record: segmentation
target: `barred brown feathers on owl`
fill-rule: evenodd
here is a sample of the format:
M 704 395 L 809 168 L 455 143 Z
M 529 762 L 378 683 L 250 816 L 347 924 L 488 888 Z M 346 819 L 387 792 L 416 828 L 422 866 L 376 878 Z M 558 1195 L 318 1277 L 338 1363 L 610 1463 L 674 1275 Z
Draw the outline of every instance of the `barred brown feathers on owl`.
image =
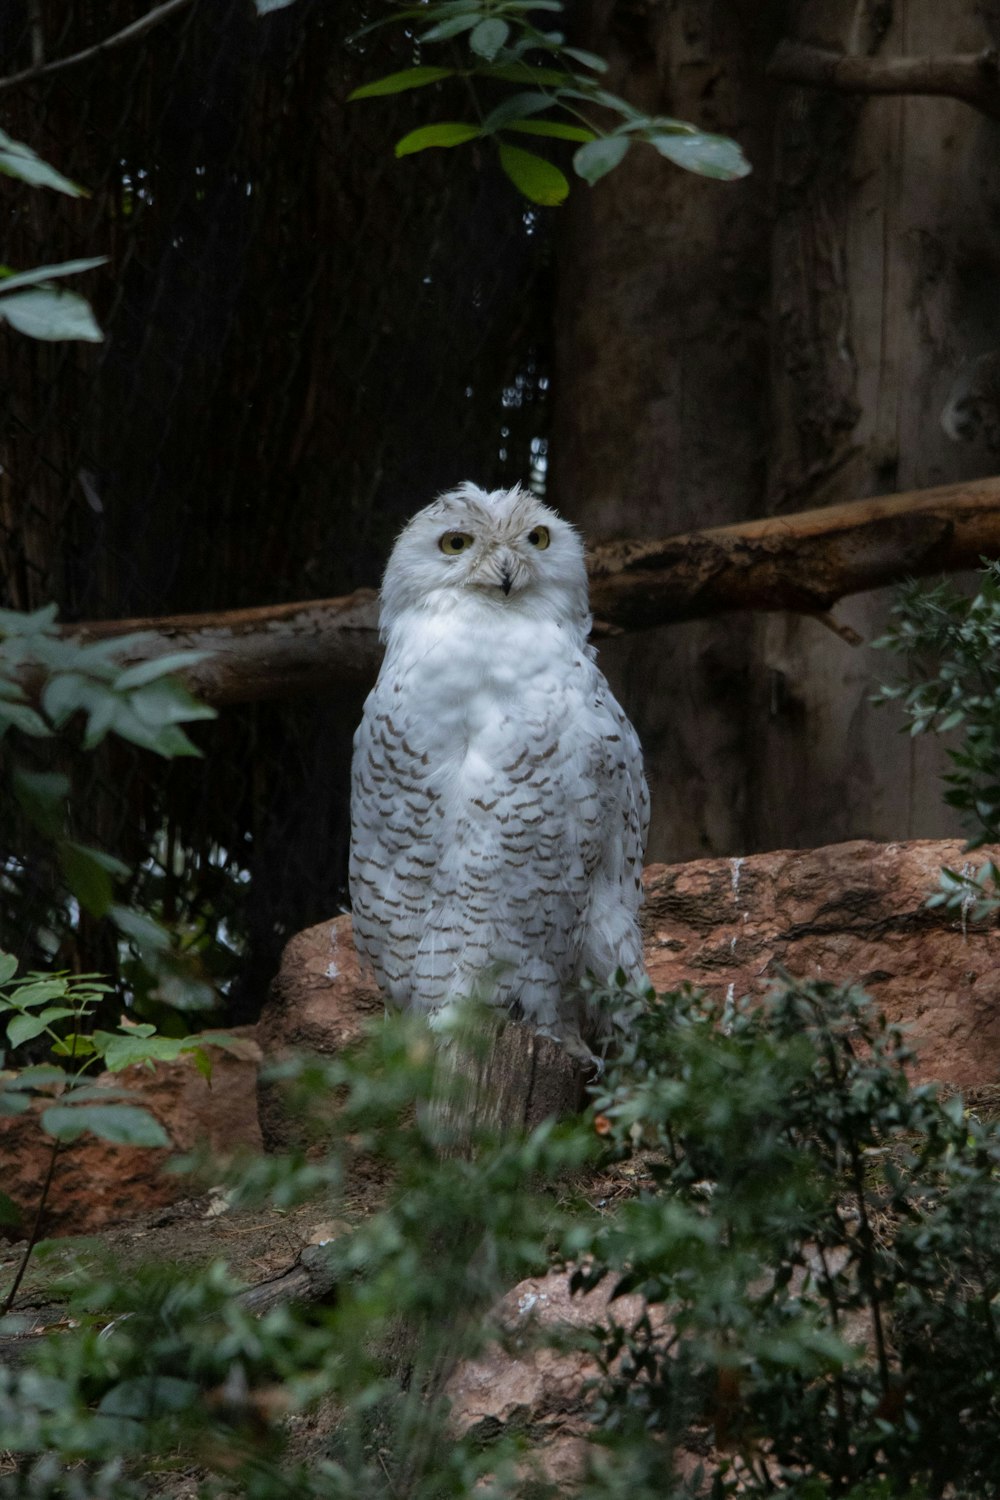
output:
M 583 545 L 573 527 L 521 488 L 488 493 L 466 482 L 414 515 L 394 545 L 382 586 L 380 627 L 387 651 L 354 743 L 350 882 L 356 942 L 387 997 L 397 1005 L 435 1013 L 453 999 L 477 994 L 576 1048 L 583 1016 L 578 981 L 589 972 L 602 981 L 621 968 L 631 981 L 643 979 L 643 954 L 637 920 L 649 802 L 637 736 L 599 670 L 587 639 L 590 623 Z

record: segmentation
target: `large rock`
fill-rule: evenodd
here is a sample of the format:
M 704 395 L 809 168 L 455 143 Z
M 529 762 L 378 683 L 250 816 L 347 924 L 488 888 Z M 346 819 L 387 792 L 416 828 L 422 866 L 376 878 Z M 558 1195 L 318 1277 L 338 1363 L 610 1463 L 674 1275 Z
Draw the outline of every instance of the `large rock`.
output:
M 785 851 L 729 860 L 716 859 L 648 869 L 643 917 L 649 977 L 660 991 L 688 982 L 723 995 L 764 994 L 782 968 L 796 977 L 862 985 L 890 1020 L 905 1023 L 917 1056 L 915 1076 L 972 1089 L 1000 1082 L 1000 934 L 995 921 L 976 928 L 960 915 L 925 906 L 943 866 L 972 868 L 997 850 L 965 855 L 959 841 L 927 841 L 883 844 L 857 841 L 806 851 Z
M 96 1078 L 96 1084 L 128 1088 L 162 1125 L 171 1141 L 170 1150 L 116 1146 L 88 1134 L 59 1148 L 42 1220 L 42 1235 L 89 1234 L 191 1195 L 191 1182 L 164 1168 L 172 1156 L 205 1145 L 215 1155 L 223 1158 L 242 1148 L 260 1151 L 262 1143 L 257 1117 L 254 1085 L 261 1055 L 252 1026 L 229 1033 L 230 1049 L 211 1048 L 212 1076 L 206 1080 L 190 1058 L 158 1065 L 152 1070 L 139 1066 Z M 4 1164 L 3 1190 L 20 1210 L 20 1224 L 5 1227 L 10 1238 L 20 1238 L 32 1223 L 52 1157 L 52 1139 L 40 1129 L 37 1107 L 24 1115 L 0 1117 L 0 1155 Z
M 360 1039 L 372 1020 L 384 1015 L 384 1002 L 373 981 L 362 973 L 354 946 L 350 918 L 343 916 L 296 935 L 287 946 L 257 1031 L 266 1056 L 273 1060 L 302 1048 L 330 1057 Z M 533 1126 L 548 1118 L 578 1111 L 583 1101 L 583 1070 L 557 1043 L 522 1025 L 508 1025 L 484 1040 L 484 1054 L 473 1067 L 477 1077 L 465 1079 L 472 1096 L 449 1112 L 450 1124 L 460 1137 L 475 1124 L 489 1129 L 503 1123 Z M 289 1109 L 283 1087 L 271 1081 L 265 1072 L 258 1082 L 259 1115 L 264 1142 L 269 1149 L 280 1150 L 297 1143 L 304 1132 L 302 1124 Z M 444 1076 L 452 1071 L 444 1058 L 443 1088 L 451 1090 L 456 1080 Z
M 548 1274 L 520 1282 L 493 1307 L 490 1318 L 502 1337 L 488 1344 L 477 1357 L 459 1361 L 442 1390 L 450 1405 L 449 1424 L 456 1436 L 470 1436 L 482 1444 L 510 1435 L 526 1444 L 525 1471 L 570 1493 L 579 1484 L 594 1453 L 591 1415 L 600 1368 L 594 1355 L 578 1346 L 594 1326 L 631 1328 L 646 1314 L 659 1335 L 669 1329 L 662 1308 L 648 1306 L 638 1294 L 611 1299 L 616 1280 L 612 1275 L 588 1294 L 572 1295 L 568 1272 L 553 1269 Z M 675 1455 L 674 1471 L 689 1471 L 697 1461 L 684 1451 Z
M 648 868 L 645 874 L 646 901 L 642 915 L 649 975 L 660 991 L 687 982 L 726 995 L 763 994 L 782 967 L 795 976 L 863 984 L 890 1019 L 905 1022 L 918 1055 L 916 1075 L 968 1088 L 993 1085 L 1000 1079 L 1000 938 L 995 922 L 977 929 L 957 915 L 925 907 L 943 865 L 961 868 L 998 851 L 985 850 L 970 860 L 957 840 L 882 844 L 856 841 L 807 851 L 789 851 Z M 266 1056 L 297 1045 L 331 1055 L 356 1038 L 384 1006 L 372 982 L 361 974 L 353 946 L 349 917 L 343 916 L 300 933 L 289 943 L 258 1033 Z M 280 1143 L 289 1129 L 271 1092 L 262 1095 L 264 1139 Z

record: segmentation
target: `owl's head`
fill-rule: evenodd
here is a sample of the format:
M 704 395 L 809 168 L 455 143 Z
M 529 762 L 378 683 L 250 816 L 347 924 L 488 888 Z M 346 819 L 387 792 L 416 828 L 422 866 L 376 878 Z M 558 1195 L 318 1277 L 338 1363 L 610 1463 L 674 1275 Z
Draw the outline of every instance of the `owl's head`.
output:
M 441 609 L 465 600 L 499 611 L 514 609 L 521 614 L 589 629 L 587 580 L 582 541 L 574 528 L 530 493 L 517 486 L 510 490 L 487 492 L 468 482 L 444 494 L 414 516 L 397 539 L 384 576 L 381 598 L 381 627 L 387 631 L 404 612 L 414 609 Z

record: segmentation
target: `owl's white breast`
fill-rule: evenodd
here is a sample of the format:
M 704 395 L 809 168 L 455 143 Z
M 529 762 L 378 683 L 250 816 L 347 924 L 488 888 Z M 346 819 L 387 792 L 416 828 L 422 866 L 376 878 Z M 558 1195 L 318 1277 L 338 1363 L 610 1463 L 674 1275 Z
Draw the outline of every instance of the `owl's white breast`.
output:
M 480 600 L 473 595 L 440 612 L 411 611 L 402 616 L 391 633 L 378 691 L 390 712 L 393 698 L 411 705 L 425 705 L 423 747 L 450 761 L 483 751 L 511 714 L 520 721 L 551 717 L 553 692 L 582 700 L 598 675 L 584 646 L 583 633 L 510 606 Z

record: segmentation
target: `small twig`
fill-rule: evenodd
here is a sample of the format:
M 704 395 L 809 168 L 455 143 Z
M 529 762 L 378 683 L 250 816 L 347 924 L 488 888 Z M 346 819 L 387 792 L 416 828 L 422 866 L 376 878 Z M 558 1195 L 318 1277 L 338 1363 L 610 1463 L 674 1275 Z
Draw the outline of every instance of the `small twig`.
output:
M 952 97 L 968 104 L 993 118 L 1000 118 L 1000 54 L 992 49 L 976 54 L 934 57 L 882 58 L 842 54 L 784 39 L 776 49 L 766 70 L 771 77 L 804 86 L 864 94 L 931 95 Z
M 32 66 L 38 68 L 44 65 L 45 48 L 41 4 L 41 0 L 30 0 L 28 20 L 30 35 Z
M 10 1290 L 0 1311 L 0 1317 L 10 1312 L 38 1240 L 43 1216 L 52 1182 L 57 1158 L 61 1144 L 60 1139 L 54 1138 L 46 1176 L 40 1195 L 32 1227 L 25 1250 Z
M 848 624 L 838 621 L 831 612 L 815 612 L 812 617 L 847 644 L 853 647 L 857 647 L 864 644 L 864 638 Z
M 165 0 L 165 2 L 143 17 L 97 43 L 67 57 L 44 63 L 36 63 L 31 67 L 19 73 L 0 78 L 0 91 L 8 89 L 75 66 L 138 38 L 190 4 L 193 0 Z

